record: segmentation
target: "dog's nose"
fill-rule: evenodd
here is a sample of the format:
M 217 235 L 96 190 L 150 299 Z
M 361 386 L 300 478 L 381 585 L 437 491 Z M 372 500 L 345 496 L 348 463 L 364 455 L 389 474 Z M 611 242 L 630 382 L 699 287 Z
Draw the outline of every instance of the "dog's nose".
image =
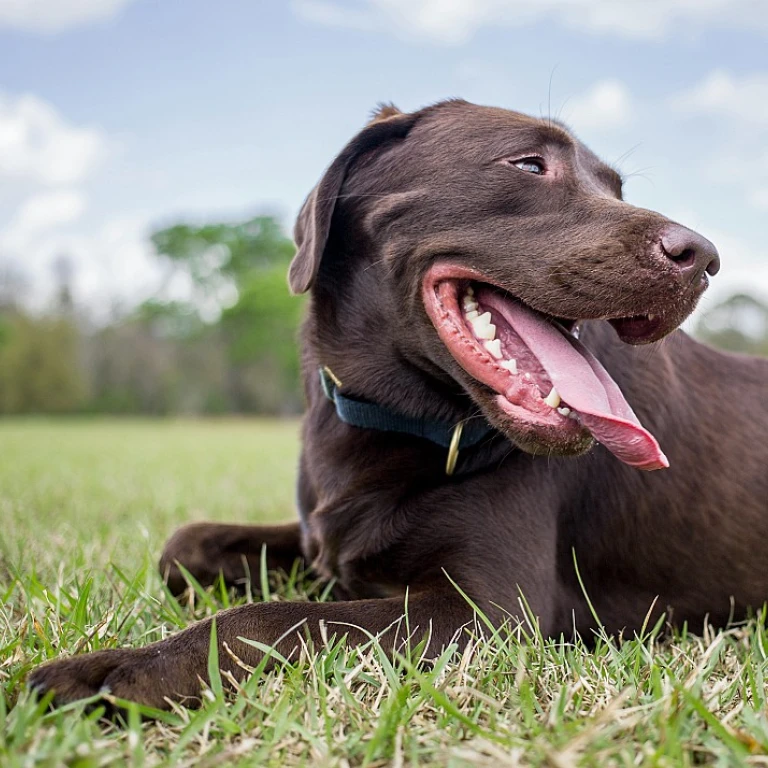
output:
M 720 259 L 716 247 L 709 240 L 695 232 L 683 226 L 675 224 L 666 228 L 661 237 L 661 246 L 664 256 L 675 263 L 685 277 L 694 280 L 706 273 L 713 276 L 720 270 Z

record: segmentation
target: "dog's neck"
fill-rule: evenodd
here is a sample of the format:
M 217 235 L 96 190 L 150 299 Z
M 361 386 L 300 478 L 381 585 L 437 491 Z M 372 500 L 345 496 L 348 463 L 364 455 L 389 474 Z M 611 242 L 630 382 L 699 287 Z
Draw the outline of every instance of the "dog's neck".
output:
M 491 440 L 495 431 L 484 419 L 452 421 L 439 421 L 418 417 L 407 416 L 374 402 L 365 401 L 342 393 L 343 383 L 328 366 L 320 366 L 319 375 L 322 389 L 326 397 L 334 406 L 339 419 L 350 426 L 378 431 L 399 433 L 434 443 L 447 450 L 445 472 L 449 476 L 455 473 L 460 453 L 477 446 L 480 442 Z

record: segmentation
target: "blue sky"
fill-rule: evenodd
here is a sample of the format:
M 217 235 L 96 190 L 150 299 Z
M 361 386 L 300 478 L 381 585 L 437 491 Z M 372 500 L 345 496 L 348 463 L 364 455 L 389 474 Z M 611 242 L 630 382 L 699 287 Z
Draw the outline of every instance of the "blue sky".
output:
M 32 301 L 42 301 L 50 290 L 53 259 L 65 253 L 76 263 L 76 296 L 94 307 L 139 300 L 156 289 L 160 275 L 145 236 L 152 227 L 184 218 L 236 217 L 259 211 L 276 212 L 289 226 L 301 202 L 337 151 L 364 123 L 377 101 L 392 101 L 406 111 L 451 96 L 564 119 L 597 153 L 629 175 L 625 196 L 634 203 L 657 209 L 711 237 L 722 251 L 723 271 L 714 281 L 709 303 L 740 287 L 768 294 L 768 4 L 763 0 L 395 0 L 57 0 L 0 0 L 0 265 L 11 263 L 29 275 Z

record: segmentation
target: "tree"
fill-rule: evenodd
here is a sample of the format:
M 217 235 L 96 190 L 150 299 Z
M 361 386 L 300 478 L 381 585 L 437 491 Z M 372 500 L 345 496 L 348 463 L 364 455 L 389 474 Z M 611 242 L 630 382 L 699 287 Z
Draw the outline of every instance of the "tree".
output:
M 15 265 L 5 260 L 0 260 L 0 312 L 4 309 L 12 309 L 21 306 L 29 285 L 26 275 Z
M 270 268 L 260 270 L 240 282 L 239 300 L 234 306 L 224 311 L 220 324 L 228 345 L 230 359 L 241 375 L 237 387 L 237 397 L 243 410 L 278 412 L 298 412 L 302 404 L 299 363 L 296 342 L 304 302 L 290 295 L 287 289 L 285 264 L 276 264 Z
M 294 252 L 293 242 L 286 237 L 277 221 L 269 216 L 258 216 L 242 222 L 205 224 L 201 226 L 178 224 L 154 233 L 151 238 L 159 258 L 167 263 L 169 280 L 175 271 L 181 270 L 189 276 L 195 289 L 194 301 L 202 311 L 228 306 L 237 302 L 238 290 L 244 281 L 250 281 L 261 271 L 280 265 L 286 268 Z
M 188 306 L 154 301 L 143 306 L 145 317 L 164 318 L 166 327 L 193 327 L 192 316 L 208 319 L 208 336 L 216 335 L 225 346 L 231 367 L 227 398 L 235 410 L 262 412 L 295 412 L 301 408 L 298 357 L 296 339 L 303 301 L 289 295 L 285 273 L 296 249 L 276 220 L 268 216 L 259 216 L 242 222 L 205 224 L 201 226 L 178 224 L 152 234 L 152 240 L 159 257 L 167 262 L 169 279 L 176 271 L 183 271 L 190 279 L 195 290 Z M 194 332 L 200 340 L 207 335 L 198 328 Z
M 2 342 L 0 346 L 0 413 L 10 414 L 44 412 L 72 412 L 80 407 L 86 394 L 80 361 L 80 338 L 76 325 L 64 318 L 34 318 L 19 311 L 2 315 Z
M 703 340 L 713 345 L 727 350 L 768 356 L 768 305 L 754 296 L 743 293 L 737 293 L 713 307 L 701 316 L 697 324 L 695 334 Z

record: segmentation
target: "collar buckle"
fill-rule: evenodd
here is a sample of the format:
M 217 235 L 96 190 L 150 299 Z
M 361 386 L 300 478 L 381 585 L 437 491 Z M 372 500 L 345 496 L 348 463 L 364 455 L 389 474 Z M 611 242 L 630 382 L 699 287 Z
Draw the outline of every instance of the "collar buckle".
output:
M 459 447 L 465 423 L 465 420 L 461 420 L 454 428 L 449 446 L 445 469 L 446 476 L 453 476 L 458 459 L 459 451 Z

